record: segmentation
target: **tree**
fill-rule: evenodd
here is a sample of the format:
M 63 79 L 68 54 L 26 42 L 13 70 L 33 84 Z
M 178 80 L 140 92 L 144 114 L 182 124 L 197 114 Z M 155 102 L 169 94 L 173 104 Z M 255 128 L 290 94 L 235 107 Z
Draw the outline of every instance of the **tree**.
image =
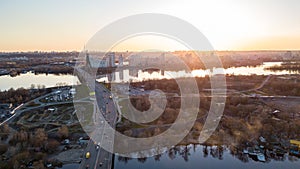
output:
M 4 144 L 0 144 L 0 155 L 4 153 L 8 150 L 8 145 Z
M 57 140 L 52 139 L 50 140 L 49 140 L 46 147 L 49 152 L 53 152 L 57 149 L 60 144 Z
M 7 123 L 6 123 L 1 126 L 0 127 L 0 135 L 1 137 L 0 138 L 6 139 L 8 137 L 10 130 L 10 129 Z
M 59 127 L 58 133 L 58 137 L 61 139 L 69 138 L 68 137 L 69 135 L 69 131 L 67 126 L 66 125 L 62 125 L 60 129 Z
M 14 163 L 14 168 L 17 169 L 21 168 L 21 165 L 26 164 L 30 161 L 30 153 L 28 151 L 24 151 L 22 152 L 21 152 L 15 155 L 12 160 Z
M 31 142 L 32 142 L 34 146 L 39 147 L 40 147 L 47 141 L 48 137 L 46 133 L 43 128 L 38 128 L 35 132 L 34 136 L 32 136 L 32 138 Z
M 31 89 L 35 89 L 35 84 L 31 84 L 30 90 Z
M 44 165 L 42 160 L 38 160 L 40 161 L 35 161 L 33 164 L 34 169 L 45 169 Z
M 200 122 L 196 121 L 193 127 L 196 131 L 201 131 L 203 127 L 203 126 Z

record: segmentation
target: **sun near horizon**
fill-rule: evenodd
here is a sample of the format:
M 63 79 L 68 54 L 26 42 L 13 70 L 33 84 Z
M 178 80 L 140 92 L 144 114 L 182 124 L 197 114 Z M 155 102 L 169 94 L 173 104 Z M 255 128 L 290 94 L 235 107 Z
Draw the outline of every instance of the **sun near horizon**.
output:
M 189 0 L 183 4 L 181 0 L 167 0 L 162 2 L 157 0 L 152 2 L 144 1 L 130 0 L 130 2 L 118 2 L 114 1 L 110 2 L 95 1 L 89 3 L 78 0 L 68 1 L 47 0 L 39 2 L 29 0 L 18 2 L 7 0 L 0 2 L 0 17 L 1 21 L 0 34 L 0 52 L 53 51 L 81 51 L 90 38 L 100 29 L 118 19 L 135 14 L 146 13 L 159 13 L 174 16 L 186 21 L 194 26 L 205 35 L 215 50 L 224 51 L 273 50 L 300 50 L 300 12 L 298 8 L 300 5 L 300 1 L 292 0 L 287 1 L 277 0 L 266 0 L 262 1 L 256 0 L 249 0 L 241 1 L 227 0 L 197 1 Z M 147 37 L 142 40 L 139 38 L 134 38 L 116 48 L 117 51 L 137 51 L 144 50 L 145 46 L 155 49 L 159 47 L 163 50 L 168 51 L 181 50 L 186 48 L 170 39 L 163 38 L 162 40 L 155 39 Z

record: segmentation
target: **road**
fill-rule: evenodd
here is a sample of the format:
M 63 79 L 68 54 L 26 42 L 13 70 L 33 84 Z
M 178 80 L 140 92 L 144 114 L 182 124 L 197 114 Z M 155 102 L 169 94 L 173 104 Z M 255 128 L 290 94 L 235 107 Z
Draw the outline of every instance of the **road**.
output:
M 58 105 L 74 103 L 74 102 L 79 103 L 90 103 L 89 97 L 74 101 L 70 100 L 71 101 L 66 101 L 54 102 L 44 103 L 40 101 L 42 99 L 56 94 L 56 91 L 52 91 L 54 92 L 49 93 L 34 99 L 29 101 L 25 103 L 23 103 L 18 106 L 13 110 L 11 112 L 12 116 L 0 123 L 0 126 L 4 124 L 14 120 L 17 117 L 23 114 L 23 112 L 28 112 L 28 111 L 44 107 L 53 107 Z M 34 103 L 38 105 L 36 106 L 30 106 L 30 103 Z
M 7 122 L 16 116 L 15 112 L 21 107 L 23 106 L 23 102 L 22 104 L 18 106 L 11 111 L 11 115 L 12 113 L 13 115 L 1 123 L 0 122 L 0 126 Z
M 40 100 L 50 96 L 53 95 L 57 94 L 57 91 L 53 91 L 53 92 L 48 93 L 39 97 L 29 101 L 25 103 L 23 103 L 18 106 L 10 112 L 13 115 L 1 123 L 0 122 L 0 126 L 4 124 L 13 120 L 17 117 L 21 115 L 22 115 L 23 112 L 28 112 L 28 111 L 44 107 L 48 107 L 60 105 L 64 104 L 73 103 L 73 102 L 72 100 L 66 101 L 54 102 L 44 103 L 40 101 Z M 83 98 L 83 99 L 75 101 L 74 102 L 88 102 L 88 98 Z M 30 103 L 33 103 L 38 105 L 36 106 L 31 106 Z M 66 90 L 64 89 L 59 89 L 62 90 Z
M 254 88 L 241 91 L 238 91 L 228 92 L 229 94 L 236 93 L 243 93 L 247 92 L 256 91 L 264 87 L 267 82 L 269 81 L 272 76 L 273 75 L 269 75 L 259 86 Z
M 98 139 L 102 143 L 111 146 L 114 144 L 114 139 L 113 135 L 106 134 L 111 130 L 110 125 L 114 129 L 116 124 L 117 116 L 117 110 L 115 106 L 112 98 L 110 98 L 110 91 L 101 84 L 95 82 L 95 93 L 96 100 L 94 105 L 96 105 L 94 109 L 98 109 L 98 111 L 94 111 L 95 116 L 96 120 L 95 120 L 97 128 L 100 132 L 98 133 L 93 133 Z M 96 149 L 98 142 L 94 142 L 91 138 L 85 150 L 84 158 L 81 162 L 79 169 L 89 168 L 92 169 L 111 169 L 113 161 L 113 155 L 102 148 Z M 86 152 L 90 152 L 90 158 L 85 158 Z M 101 112 L 105 119 L 100 119 L 101 116 L 96 114 Z M 105 120 L 108 124 L 103 121 Z

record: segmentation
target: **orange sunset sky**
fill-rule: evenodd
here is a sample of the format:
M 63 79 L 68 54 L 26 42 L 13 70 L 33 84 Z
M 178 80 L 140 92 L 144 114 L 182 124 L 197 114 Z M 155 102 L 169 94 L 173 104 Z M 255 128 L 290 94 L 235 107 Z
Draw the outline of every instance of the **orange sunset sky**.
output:
M 208 39 L 216 50 L 300 50 L 300 0 L 204 0 L 206 1 L 188 0 L 184 1 L 180 0 L 154 0 L 150 1 L 142 0 L 129 0 L 125 1 L 109 0 L 93 0 L 89 1 L 75 0 L 46 0 L 42 1 L 26 0 L 22 1 L 10 0 L 2 0 L 0 3 L 0 16 L 1 20 L 0 33 L 0 52 L 23 51 L 63 51 L 82 50 L 86 42 L 99 30 L 106 25 L 120 18 L 136 14 L 145 13 L 159 13 L 171 15 L 187 21 L 199 29 Z M 185 50 L 185 47 L 172 40 L 158 37 L 147 37 L 137 37 L 120 44 L 115 50 L 123 51 L 126 50 L 142 50 L 146 48 L 161 48 L 167 50 Z M 157 41 L 160 42 L 158 46 Z

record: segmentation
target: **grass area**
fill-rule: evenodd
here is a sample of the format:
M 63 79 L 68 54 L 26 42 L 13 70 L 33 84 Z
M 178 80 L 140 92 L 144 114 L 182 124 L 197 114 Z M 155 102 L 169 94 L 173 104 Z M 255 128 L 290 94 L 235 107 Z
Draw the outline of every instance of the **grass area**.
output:
M 89 88 L 87 87 L 89 86 L 83 85 L 79 85 L 75 87 L 76 91 L 76 93 L 75 98 L 78 99 L 84 98 L 90 96 L 90 92 L 91 92 Z
M 36 128 L 45 128 L 45 132 L 53 131 L 58 127 L 66 123 L 67 122 L 71 122 L 70 124 L 78 125 L 79 126 L 76 114 L 72 115 L 73 111 L 74 113 L 74 108 L 72 103 L 64 103 L 66 104 L 56 105 L 57 110 L 53 112 L 51 112 L 47 111 L 47 105 L 45 109 L 45 107 L 38 108 L 23 112 L 23 114 L 17 118 L 14 119 L 14 124 L 19 127 L 28 129 L 29 130 Z M 81 130 L 77 129 L 75 129 L 79 131 Z
M 128 108 L 127 101 L 125 100 L 122 100 L 118 101 L 118 103 L 119 107 L 120 105 L 121 112 L 129 112 L 130 110 Z
M 120 100 L 122 101 L 118 101 L 118 103 L 121 108 L 120 107 L 121 111 L 122 112 L 128 112 L 130 111 L 128 107 L 127 102 L 126 100 Z M 148 126 L 144 126 L 144 125 L 132 122 L 129 124 L 131 124 L 130 127 L 133 128 L 144 128 Z M 121 121 L 124 122 L 128 120 L 127 118 L 126 120 L 126 118 L 122 116 L 122 117 Z
M 82 129 L 81 125 L 74 125 L 70 127 L 69 128 L 69 132 L 72 133 L 84 133 L 83 129 Z
M 70 116 L 67 114 L 65 114 L 61 119 L 61 120 L 66 121 L 70 120 Z
M 81 122 L 83 125 L 87 125 L 90 124 L 93 120 L 94 105 L 90 103 L 87 103 L 83 104 L 78 104 L 74 105 L 77 111 L 77 116 L 80 120 L 81 118 Z
M 25 106 L 28 107 L 36 107 L 41 105 L 34 102 L 30 102 Z
M 45 97 L 42 98 L 38 100 L 43 103 L 47 103 L 48 102 L 45 98 Z

